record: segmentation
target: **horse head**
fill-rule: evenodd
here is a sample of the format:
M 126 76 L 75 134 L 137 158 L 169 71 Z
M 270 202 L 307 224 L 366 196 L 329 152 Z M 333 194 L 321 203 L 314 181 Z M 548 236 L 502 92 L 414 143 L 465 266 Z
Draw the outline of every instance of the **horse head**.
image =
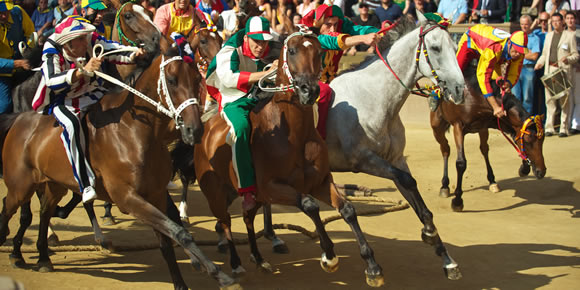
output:
M 152 21 L 152 18 L 149 11 L 140 6 L 131 2 L 127 2 L 119 7 L 118 8 L 115 19 L 115 24 L 113 28 L 113 40 L 119 41 L 122 44 L 142 47 L 147 53 L 151 57 L 155 56 L 159 51 L 160 45 L 161 33 Z M 149 65 L 152 59 L 149 59 L 146 64 Z
M 300 103 L 304 105 L 313 105 L 318 97 L 320 90 L 318 82 L 321 71 L 322 54 L 323 52 L 321 45 L 315 34 L 309 31 L 297 31 L 285 38 L 283 47 L 280 53 L 276 84 L 285 84 L 291 85 L 299 98 Z
M 422 75 L 428 78 L 441 88 L 445 100 L 451 101 L 456 104 L 461 104 L 464 100 L 463 92 L 465 84 L 463 74 L 457 62 L 456 55 L 457 46 L 451 37 L 445 26 L 427 19 L 421 12 L 417 11 L 420 26 L 419 45 L 417 52 L 417 58 L 420 58 L 418 69 Z M 422 51 L 421 56 L 418 54 Z
M 158 90 L 163 97 L 161 97 L 164 104 L 168 108 L 172 115 L 177 127 L 181 131 L 182 140 L 187 144 L 192 145 L 200 142 L 203 134 L 203 125 L 201 119 L 200 96 L 200 86 L 202 78 L 197 68 L 195 61 L 184 61 L 179 52 L 179 48 L 174 47 L 167 50 L 161 58 L 159 83 Z
M 238 7 L 239 7 L 238 20 L 238 28 L 240 29 L 244 28 L 248 19 L 254 16 L 258 16 L 262 13 L 256 0 L 239 0 Z
M 192 47 L 193 51 L 197 51 L 204 62 L 210 63 L 221 48 L 222 44 L 222 39 L 217 32 L 217 29 L 211 20 L 200 14 L 198 9 L 193 17 L 194 21 L 194 24 L 187 36 L 188 41 Z

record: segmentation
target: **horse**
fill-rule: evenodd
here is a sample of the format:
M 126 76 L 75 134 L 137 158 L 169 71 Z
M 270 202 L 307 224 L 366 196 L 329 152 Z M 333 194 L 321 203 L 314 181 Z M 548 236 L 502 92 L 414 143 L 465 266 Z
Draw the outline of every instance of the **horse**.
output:
M 436 140 L 439 144 L 443 157 L 444 167 L 440 197 L 449 197 L 448 163 L 450 148 L 445 133 L 452 125 L 453 134 L 458 153 L 456 162 L 457 174 L 457 184 L 451 206 L 454 211 L 462 211 L 464 206 L 462 198 L 462 180 L 467 164 L 464 149 L 464 136 L 469 133 L 478 133 L 480 141 L 480 150 L 485 160 L 490 192 L 500 192 L 489 159 L 489 146 L 487 142 L 490 128 L 496 129 L 507 132 L 512 137 L 523 160 L 519 170 L 519 176 L 527 176 L 530 171 L 530 163 L 534 174 L 539 180 L 545 176 L 546 170 L 542 151 L 544 139 L 541 116 L 531 116 L 523 107 L 520 101 L 511 93 L 502 94 L 497 84 L 491 83 L 494 90 L 494 96 L 507 112 L 507 116 L 499 119 L 493 116 L 493 110 L 484 99 L 475 76 L 475 67 L 471 66 L 466 70 L 467 84 L 464 92 L 465 98 L 465 104 L 457 105 L 446 102 L 441 104 L 436 111 L 430 113 L 430 123 Z
M 301 32 L 296 32 L 285 38 L 283 48 L 280 54 L 276 80 L 277 92 L 272 97 L 258 103 L 250 115 L 252 129 L 251 142 L 252 154 L 256 173 L 257 205 L 252 209 L 243 212 L 253 261 L 262 269 L 271 272 L 271 265 L 262 258 L 257 246 L 253 223 L 257 211 L 262 203 L 272 203 L 296 206 L 311 218 L 315 224 L 321 241 L 322 254 L 321 267 L 328 272 L 335 272 L 338 267 L 338 258 L 334 251 L 332 243 L 319 217 L 319 207 L 313 196 L 338 210 L 354 232 L 360 247 L 361 255 L 368 266 L 365 271 L 368 285 L 379 287 L 384 284 L 381 267 L 376 263 L 373 252 L 358 224 L 354 207 L 340 194 L 334 185 L 328 162 L 326 145 L 314 127 L 313 105 L 319 93 L 318 79 L 321 68 L 321 46 L 314 34 Z M 230 252 L 230 264 L 235 275 L 243 274 L 245 270 L 242 266 L 233 241 L 228 206 L 237 195 L 237 180 L 232 168 L 231 148 L 225 143 L 229 128 L 221 117 L 215 116 L 206 122 L 202 143 L 194 147 L 194 162 L 199 184 L 227 239 Z
M 167 145 L 178 133 L 187 144 L 199 142 L 203 133 L 203 126 L 200 119 L 199 96 L 199 84 L 201 77 L 194 63 L 184 63 L 176 48 L 170 49 L 167 41 L 162 39 L 161 47 L 166 52 L 157 57 L 152 64 L 138 79 L 133 90 L 104 96 L 99 103 L 89 108 L 85 119 L 88 158 L 94 169 L 97 178 L 95 186 L 99 198 L 116 204 L 122 212 L 130 214 L 153 228 L 159 238 L 162 255 L 167 262 L 175 289 L 187 289 L 177 265 L 171 239 L 184 248 L 193 263 L 200 263 L 221 287 L 239 288 L 238 284 L 223 272 L 204 255 L 194 242 L 192 236 L 180 223 L 177 210 L 165 188 L 170 178 L 171 163 Z M 58 202 L 68 190 L 80 194 L 60 139 L 61 130 L 52 116 L 38 114 L 33 111 L 19 114 L 0 116 L 0 132 L 8 132 L 1 135 L 4 180 L 8 190 L 0 216 L 0 244 L 4 244 L 9 231 L 7 223 L 21 205 L 23 210 L 28 210 L 31 197 L 36 189 L 44 188 L 41 210 L 41 216 L 37 246 L 39 253 L 38 267 L 41 272 L 54 270 L 49 257 L 46 237 L 49 220 Z M 14 266 L 25 265 L 20 249 L 23 233 L 30 223 L 32 217 L 29 211 L 21 221 L 21 227 L 14 239 L 14 248 L 10 258 Z M 159 92 L 159 99 L 152 99 L 146 96 Z
M 436 254 L 442 258 L 444 271 L 448 279 L 456 280 L 462 278 L 458 264 L 452 259 L 444 245 L 433 222 L 433 215 L 427 207 L 422 198 L 403 154 L 405 146 L 405 130 L 398 113 L 410 94 L 410 89 L 420 78 L 425 77 L 441 87 L 446 102 L 463 103 L 463 95 L 464 79 L 455 57 L 456 46 L 446 28 L 428 20 L 418 11 L 419 27 L 415 28 L 414 21 L 404 18 L 382 38 L 376 50 L 378 55 L 370 56 L 357 67 L 338 76 L 329 84 L 334 93 L 327 120 L 327 144 L 331 170 L 335 172 L 360 172 L 375 176 L 393 180 L 397 188 L 409 203 L 424 226 L 421 232 L 422 240 L 435 248 Z

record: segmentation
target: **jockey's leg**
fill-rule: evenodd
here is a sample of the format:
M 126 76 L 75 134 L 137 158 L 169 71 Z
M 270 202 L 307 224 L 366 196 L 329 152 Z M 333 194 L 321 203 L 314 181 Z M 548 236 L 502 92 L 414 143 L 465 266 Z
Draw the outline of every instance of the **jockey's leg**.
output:
M 319 81 L 320 93 L 318 101 L 317 100 L 319 119 L 318 117 L 318 122 L 316 127 L 319 133 L 324 140 L 326 137 L 326 123 L 328 112 L 328 110 L 332 100 L 332 90 L 328 84 Z
M 93 201 L 97 196 L 93 187 L 95 178 L 94 174 L 84 154 L 85 144 L 84 130 L 81 125 L 79 113 L 74 112 L 66 106 L 63 105 L 53 108 L 53 115 L 64 129 L 61 135 L 61 139 L 65 147 L 66 152 L 73 169 L 73 173 L 75 178 L 79 184 L 80 190 L 83 194 L 83 201 L 84 203 Z
M 255 171 L 253 165 L 250 146 L 251 128 L 249 117 L 251 109 L 256 105 L 257 101 L 249 98 L 240 98 L 234 102 L 227 104 L 223 109 L 222 116 L 231 128 L 225 141 L 232 147 L 232 159 L 234 171 L 238 178 L 238 195 L 244 196 L 243 207 L 246 211 L 252 209 L 256 204 L 254 194 L 256 193 L 255 178 Z

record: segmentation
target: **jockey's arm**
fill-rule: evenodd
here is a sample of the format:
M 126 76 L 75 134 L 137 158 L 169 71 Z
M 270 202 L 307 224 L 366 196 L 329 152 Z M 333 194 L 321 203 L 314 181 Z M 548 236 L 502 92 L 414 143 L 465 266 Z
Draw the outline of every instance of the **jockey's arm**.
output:
M 350 47 L 358 45 L 363 44 L 370 46 L 372 46 L 376 44 L 380 38 L 378 34 L 376 33 L 372 33 L 364 35 L 359 35 L 351 36 L 346 38 L 345 43 L 347 47 Z
M 256 72 L 250 73 L 248 81 L 249 84 L 252 84 L 257 82 L 263 77 L 269 73 L 276 70 L 278 67 L 278 60 L 274 60 L 271 67 L 267 70 L 260 72 Z

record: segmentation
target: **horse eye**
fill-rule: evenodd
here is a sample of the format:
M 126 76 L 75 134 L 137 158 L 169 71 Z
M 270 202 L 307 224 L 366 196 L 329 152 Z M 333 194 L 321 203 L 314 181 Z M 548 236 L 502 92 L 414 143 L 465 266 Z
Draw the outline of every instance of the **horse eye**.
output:
M 205 39 L 201 39 L 200 42 L 201 44 L 206 45 L 208 43 L 207 39 L 203 38 Z
M 130 19 L 134 16 L 130 13 L 125 13 L 124 15 L 125 19 L 129 20 Z
M 289 48 L 288 51 L 290 55 L 295 55 L 297 52 L 298 51 L 294 48 Z
M 168 85 L 172 86 L 176 86 L 177 85 L 177 81 L 176 78 L 172 77 L 168 77 L 167 80 Z
M 439 46 L 432 46 L 431 48 L 434 52 L 438 52 L 437 53 L 441 51 Z

